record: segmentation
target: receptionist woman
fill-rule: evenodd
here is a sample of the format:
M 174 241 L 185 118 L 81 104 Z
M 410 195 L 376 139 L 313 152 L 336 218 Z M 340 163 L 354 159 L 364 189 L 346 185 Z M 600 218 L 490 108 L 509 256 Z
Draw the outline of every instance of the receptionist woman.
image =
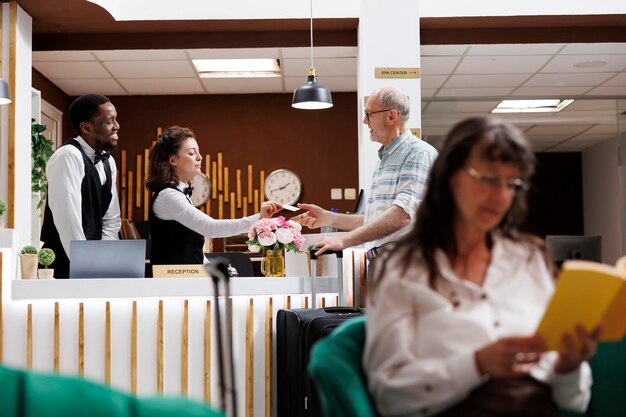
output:
M 268 218 L 283 208 L 280 204 L 273 202 L 264 202 L 261 206 L 261 213 L 238 219 L 216 220 L 194 207 L 189 197 L 191 193 L 189 182 L 196 174 L 201 172 L 202 157 L 193 131 L 185 127 L 173 126 L 163 132 L 150 150 L 148 176 L 146 180 L 147 189 L 154 192 L 149 211 L 149 222 L 151 241 L 151 253 L 150 257 L 152 265 L 172 264 L 200 264 L 205 262 L 203 251 L 204 237 L 226 237 L 247 232 L 252 224 L 261 217 Z

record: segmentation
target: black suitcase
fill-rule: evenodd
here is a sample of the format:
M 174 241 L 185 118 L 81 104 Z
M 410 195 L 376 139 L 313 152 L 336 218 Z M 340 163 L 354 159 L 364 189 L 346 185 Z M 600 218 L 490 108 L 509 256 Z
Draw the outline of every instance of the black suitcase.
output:
M 364 314 L 364 310 L 359 308 L 345 307 L 329 307 L 323 308 L 281 310 L 277 311 L 276 328 L 277 358 L 277 417 L 322 417 L 321 407 L 312 382 L 308 376 L 307 371 L 310 350 L 314 343 L 330 334 L 339 324 L 348 319 Z M 338 271 L 342 270 L 341 263 L 342 259 L 341 252 L 338 252 Z M 313 253 L 311 259 L 315 260 Z

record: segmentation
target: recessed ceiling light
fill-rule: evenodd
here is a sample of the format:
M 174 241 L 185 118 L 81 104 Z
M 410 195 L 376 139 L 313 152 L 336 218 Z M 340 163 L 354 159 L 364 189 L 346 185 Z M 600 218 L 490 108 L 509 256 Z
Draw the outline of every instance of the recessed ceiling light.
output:
M 599 60 L 594 60 L 592 61 L 587 61 L 579 62 L 574 64 L 574 67 L 581 68 L 597 68 L 605 66 L 607 63 L 607 61 Z
M 280 77 L 280 67 L 278 59 L 194 59 L 193 63 L 200 77 L 205 78 L 244 78 L 267 77 Z
M 499 105 L 490 112 L 494 113 L 516 113 L 539 112 L 558 112 L 562 110 L 574 101 L 573 99 L 539 99 L 535 100 L 504 100 L 498 104 Z

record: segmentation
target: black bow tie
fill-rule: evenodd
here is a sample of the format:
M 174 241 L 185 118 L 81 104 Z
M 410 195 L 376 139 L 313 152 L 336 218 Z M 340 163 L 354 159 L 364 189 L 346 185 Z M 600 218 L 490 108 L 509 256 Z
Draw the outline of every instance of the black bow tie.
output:
M 190 197 L 191 197 L 193 191 L 193 187 L 191 186 L 184 188 L 182 191 L 184 194 Z
M 96 152 L 95 154 L 94 161 L 94 165 L 96 165 L 99 161 L 103 161 L 103 162 L 109 159 L 110 155 L 109 153 L 101 152 L 100 153 Z

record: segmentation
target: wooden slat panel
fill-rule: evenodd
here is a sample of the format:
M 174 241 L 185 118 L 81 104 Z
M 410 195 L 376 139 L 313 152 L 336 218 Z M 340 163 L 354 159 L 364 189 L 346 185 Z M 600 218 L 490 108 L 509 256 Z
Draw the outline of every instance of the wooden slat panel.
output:
M 359 294 L 358 307 L 365 307 L 365 291 L 364 291 L 367 280 L 367 263 L 365 254 L 363 253 L 360 258 L 359 269 Z
M 186 397 L 188 392 L 188 323 L 189 319 L 188 314 L 188 300 L 184 300 L 183 312 L 183 316 L 181 336 L 181 395 Z
M 260 209 L 259 202 L 259 190 L 255 189 L 254 192 L 254 213 L 259 213 Z
M 222 153 L 218 151 L 217 158 L 217 173 L 218 191 L 222 191 L 223 189 L 223 174 L 222 157 Z
M 236 216 L 235 210 L 236 208 L 235 193 L 231 191 L 230 196 L 230 218 L 235 220 Z
M 205 174 L 206 176 L 210 181 L 211 177 L 210 173 L 211 165 L 211 158 L 210 154 L 206 154 L 205 157 Z M 210 205 L 211 196 L 209 196 L 205 205 L 204 210 L 206 214 L 210 216 L 211 214 L 211 203 Z
M 105 347 L 104 345 L 105 361 L 104 365 L 105 373 L 105 383 L 110 385 L 111 375 L 111 322 L 110 303 L 108 300 L 105 305 Z
M 242 200 L 241 179 L 241 169 L 237 169 L 236 172 L 236 192 L 237 204 L 237 208 L 240 209 L 242 204 Z
M 16 95 L 16 84 L 15 79 L 17 71 L 17 1 L 11 1 L 9 13 L 9 94 L 13 100 L 9 106 L 9 121 L 8 154 L 9 158 L 8 171 L 7 208 L 6 219 L 7 228 L 11 229 L 15 228 L 15 166 L 16 162 L 15 155 L 15 104 L 19 99 Z
M 162 395 L 163 391 L 163 313 L 163 300 L 159 300 L 158 310 L 157 331 L 157 388 L 157 392 Z
M 120 190 L 120 198 L 119 198 L 121 213 L 121 218 L 126 220 L 127 216 L 127 190 L 128 189 L 124 188 Z
M 211 186 L 212 192 L 212 199 L 216 199 L 217 197 L 217 164 L 214 160 L 211 165 L 212 173 L 211 179 L 212 187 Z
M 84 375 L 84 305 L 81 301 L 79 304 L 79 317 L 78 340 L 78 367 L 79 375 Z
M 251 203 L 252 202 L 253 194 L 252 196 L 253 184 L 253 167 L 250 163 L 248 166 L 248 194 L 247 192 L 248 202 Z
M 127 200 L 128 205 L 127 210 L 127 218 L 130 220 L 134 219 L 133 218 L 133 201 L 134 197 L 133 190 L 134 176 L 133 178 L 134 173 L 131 169 L 128 173 L 128 187 L 127 194 L 128 202 Z
M 223 168 L 224 176 L 224 190 L 225 202 L 229 202 L 230 200 L 229 181 L 229 170 L 228 166 Z
M 272 354 L 273 348 L 272 344 L 273 334 L 273 298 L 269 297 L 267 301 L 265 317 L 265 417 L 272 417 L 272 410 L 273 406 L 272 401 L 272 388 L 273 384 L 272 373 Z
M 135 207 L 140 208 L 141 206 L 142 197 L 141 193 L 142 189 L 142 182 L 141 178 L 142 168 L 142 157 L 139 153 L 136 157 L 136 190 Z
M 260 174 L 260 201 L 263 202 L 264 202 L 266 197 L 265 196 L 264 190 L 265 184 L 265 171 L 263 170 L 261 170 L 259 176 Z
M 8 130 L 8 173 L 7 206 L 6 221 L 8 229 L 15 228 L 15 201 L 16 197 L 15 188 L 16 145 L 16 102 L 21 99 L 16 96 L 16 84 L 17 36 L 17 2 L 13 0 L 10 3 L 10 13 L 9 20 L 10 24 L 9 47 L 9 76 L 8 81 L 10 93 L 12 101 L 9 105 Z M 27 99 L 30 100 L 30 94 Z
M 131 381 L 131 392 L 136 395 L 137 389 L 137 301 L 135 300 L 132 304 L 131 331 L 130 337 L 131 337 L 130 365 L 131 367 L 130 371 Z
M 27 321 L 27 369 L 32 369 L 32 304 L 28 304 Z
M 204 400 L 208 405 L 211 401 L 211 393 L 210 389 L 211 383 L 211 301 L 207 299 L 206 303 L 204 319 L 204 350 L 203 348 L 204 356 L 204 382 L 203 386 L 204 390 Z
M 242 216 L 245 217 L 248 215 L 248 201 L 247 197 L 243 197 L 242 212 Z
M 245 379 L 246 417 L 254 417 L 254 335 L 253 330 L 254 326 L 253 299 L 250 298 L 247 306 L 246 315 L 246 366 Z
M 223 196 L 224 195 L 220 194 L 218 196 L 218 219 L 223 219 L 223 204 L 224 204 L 223 200 Z
M 127 185 L 127 168 L 126 161 L 127 163 L 126 156 L 126 150 L 121 150 L 121 185 L 122 189 L 125 189 Z
M 53 358 L 54 364 L 54 371 L 57 372 L 59 371 L 60 359 L 60 337 L 59 333 L 60 329 L 59 303 L 60 302 L 55 302 L 54 307 L 54 343 L 53 347 L 54 351 L 53 350 L 54 360 Z
M 144 185 L 143 189 L 144 201 L 143 205 L 144 211 L 144 220 L 148 222 L 149 216 L 149 203 L 150 193 Z M 144 179 L 148 178 L 149 154 L 149 149 L 144 149 Z

